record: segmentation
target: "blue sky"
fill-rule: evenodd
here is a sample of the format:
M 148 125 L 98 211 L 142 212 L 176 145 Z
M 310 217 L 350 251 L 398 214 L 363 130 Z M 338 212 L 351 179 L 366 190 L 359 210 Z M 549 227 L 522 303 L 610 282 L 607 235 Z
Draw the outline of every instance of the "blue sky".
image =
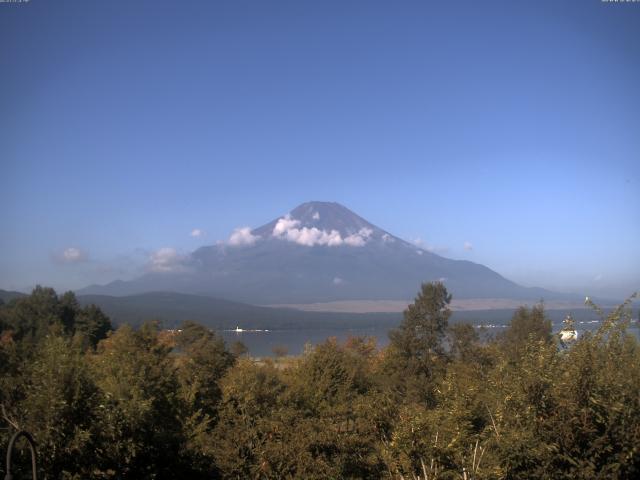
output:
M 35 1 L 0 5 L 0 208 L 3 226 L 0 238 L 0 289 L 27 289 L 39 282 L 64 290 L 142 273 L 153 252 L 166 246 L 183 253 L 228 237 L 235 227 L 260 225 L 308 200 L 337 201 L 390 232 L 448 256 L 480 262 L 523 284 L 590 293 L 624 295 L 640 287 L 640 3 L 605 3 L 598 0 L 509 2 L 239 1 Z

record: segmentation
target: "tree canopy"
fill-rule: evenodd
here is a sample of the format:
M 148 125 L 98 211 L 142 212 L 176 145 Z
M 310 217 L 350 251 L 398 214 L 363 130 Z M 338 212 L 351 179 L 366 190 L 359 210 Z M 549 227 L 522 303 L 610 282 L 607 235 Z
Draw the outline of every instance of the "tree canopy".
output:
M 96 307 L 80 307 L 72 292 L 58 296 L 53 290 L 37 286 L 32 295 L 0 305 L 0 442 L 4 447 L 15 430 L 28 429 L 38 444 L 40 477 L 70 479 L 211 479 L 377 478 L 400 479 L 636 479 L 640 474 L 640 347 L 637 336 L 629 332 L 632 314 L 629 302 L 602 316 L 599 330 L 582 335 L 568 348 L 559 348 L 542 304 L 517 309 L 503 335 L 483 340 L 472 325 L 449 323 L 451 297 L 442 283 L 424 284 L 399 327 L 390 333 L 390 345 L 379 349 L 373 338 L 353 337 L 341 343 L 333 338 L 307 349 L 303 355 L 254 359 L 239 345 L 229 350 L 220 336 L 195 322 L 185 322 L 179 330 L 164 330 L 157 322 L 149 321 L 137 329 L 124 325 L 113 331 L 109 319 Z

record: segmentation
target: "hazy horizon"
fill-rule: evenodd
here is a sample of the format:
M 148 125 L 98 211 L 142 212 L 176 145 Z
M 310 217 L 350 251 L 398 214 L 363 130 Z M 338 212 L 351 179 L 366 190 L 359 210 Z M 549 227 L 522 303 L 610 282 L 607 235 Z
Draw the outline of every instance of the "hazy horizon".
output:
M 271 2 L 48 2 L 0 3 L 0 105 L 0 210 L 4 224 L 0 242 L 0 289 L 27 291 L 37 283 L 64 290 L 140 276 L 160 254 L 186 255 L 201 246 L 227 241 L 237 227 L 259 227 L 309 200 L 337 201 L 377 226 L 438 255 L 483 264 L 519 284 L 565 292 L 623 298 L 640 288 L 640 88 L 640 9 L 637 4 L 574 1 L 502 2 Z

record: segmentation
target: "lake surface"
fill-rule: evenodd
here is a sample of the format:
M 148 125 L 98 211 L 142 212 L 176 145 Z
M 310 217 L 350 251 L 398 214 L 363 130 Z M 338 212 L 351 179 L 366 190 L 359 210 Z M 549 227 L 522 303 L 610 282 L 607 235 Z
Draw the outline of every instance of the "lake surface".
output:
M 278 330 L 245 331 L 241 332 L 229 331 L 218 331 L 229 346 L 236 341 L 240 341 L 246 345 L 251 356 L 259 357 L 274 356 L 273 349 L 277 347 L 285 347 L 290 355 L 298 355 L 303 353 L 306 344 L 316 345 L 331 337 L 336 337 L 341 343 L 350 337 L 361 336 L 375 337 L 378 347 L 384 347 L 389 343 L 388 334 L 390 329 L 396 327 L 396 323 L 383 325 L 377 325 L 369 327 L 345 328 L 284 329 Z M 494 311 L 454 312 L 452 316 L 450 323 L 461 322 L 468 322 L 479 328 L 484 327 L 486 334 L 491 335 L 498 333 L 506 328 L 514 310 L 498 310 Z M 573 313 L 578 334 L 595 330 L 602 324 L 595 313 L 589 310 L 583 310 Z M 547 314 L 552 321 L 554 332 L 558 332 L 562 327 L 562 321 L 566 315 L 566 311 L 548 311 Z M 634 321 L 628 332 L 635 334 L 640 340 L 640 330 Z

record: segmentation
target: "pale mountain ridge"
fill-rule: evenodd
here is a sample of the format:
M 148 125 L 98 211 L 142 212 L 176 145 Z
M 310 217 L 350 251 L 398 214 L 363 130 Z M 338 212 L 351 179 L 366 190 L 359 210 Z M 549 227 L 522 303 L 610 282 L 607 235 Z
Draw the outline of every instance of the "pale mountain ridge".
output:
M 356 300 L 404 300 L 414 297 L 422 282 L 443 280 L 456 299 L 470 299 L 553 300 L 578 300 L 549 290 L 522 287 L 484 266 L 469 261 L 448 259 L 419 248 L 395 236 L 335 202 L 305 202 L 288 213 L 252 230 L 247 229 L 236 236 L 234 243 L 201 247 L 185 258 L 175 271 L 151 272 L 131 281 L 116 281 L 103 286 L 96 285 L 80 290 L 80 294 L 98 294 L 122 296 L 155 291 L 171 291 L 190 294 L 205 295 L 253 304 L 304 304 Z

